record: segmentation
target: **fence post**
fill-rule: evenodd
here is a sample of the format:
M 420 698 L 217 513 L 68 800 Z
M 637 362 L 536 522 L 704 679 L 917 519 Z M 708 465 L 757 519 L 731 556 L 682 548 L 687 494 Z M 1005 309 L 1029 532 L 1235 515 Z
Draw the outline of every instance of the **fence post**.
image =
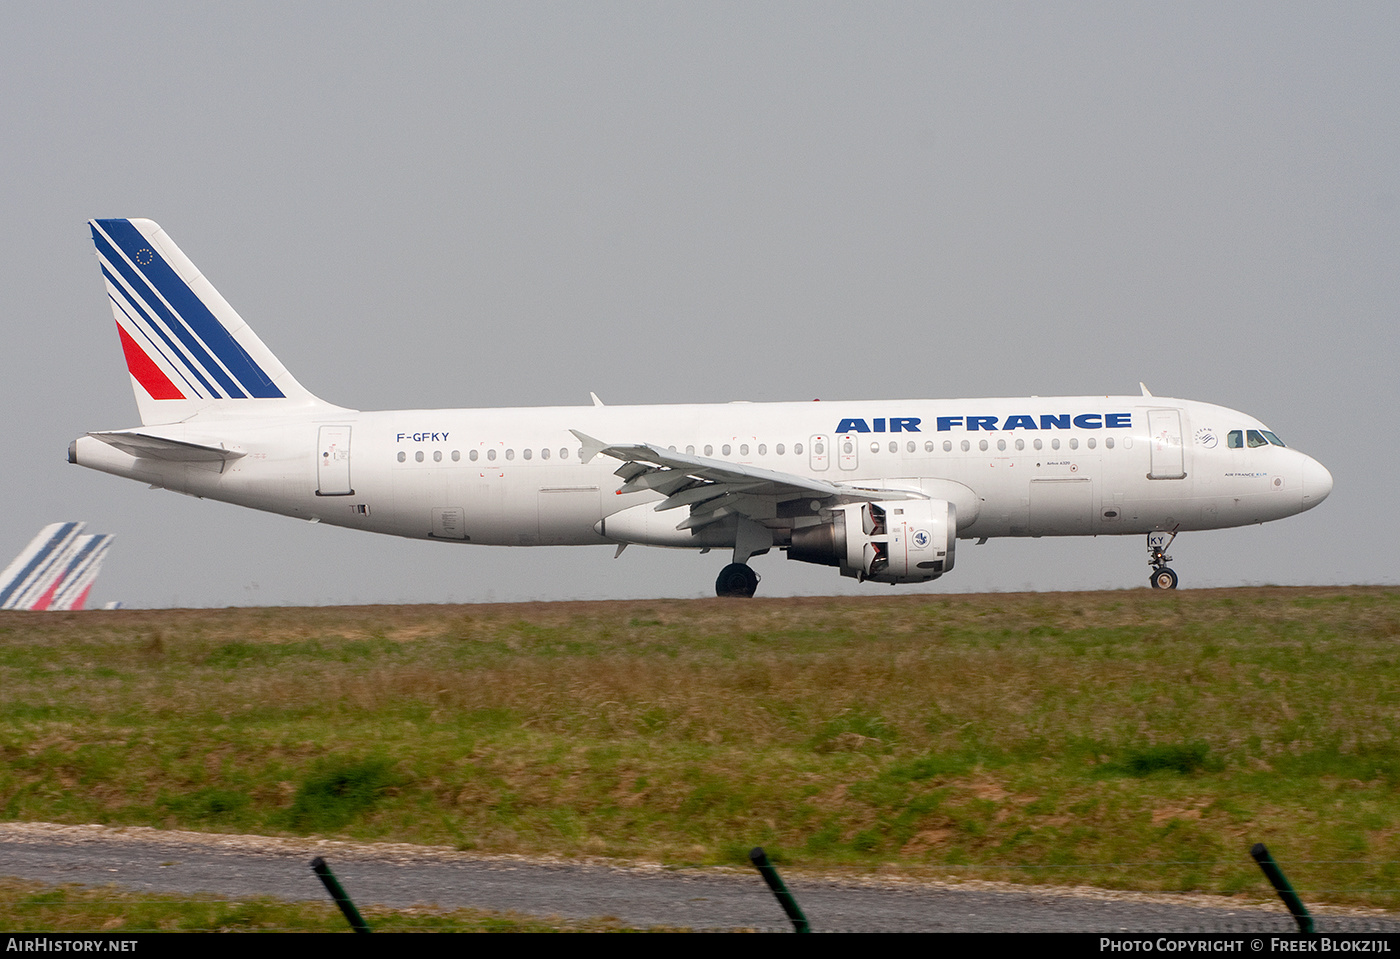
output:
M 1300 933 L 1309 934 L 1314 932 L 1314 920 L 1263 843 L 1256 843 L 1251 849 L 1251 854 L 1273 886 L 1299 927 Z
M 793 896 L 783 882 L 777 871 L 771 864 L 762 847 L 754 847 L 749 854 L 750 860 L 762 876 L 793 924 L 796 933 L 810 933 L 809 924 Z
M 323 858 L 318 856 L 311 862 L 311 866 L 349 923 L 356 933 L 369 933 L 371 930 Z

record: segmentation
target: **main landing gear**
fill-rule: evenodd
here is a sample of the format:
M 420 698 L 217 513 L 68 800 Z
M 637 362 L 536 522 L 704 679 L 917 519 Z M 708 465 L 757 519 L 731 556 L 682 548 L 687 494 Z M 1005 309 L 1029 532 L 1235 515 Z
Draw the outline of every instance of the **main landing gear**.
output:
M 730 563 L 722 569 L 716 581 L 715 587 L 717 596 L 725 597 L 750 598 L 754 596 L 759 582 L 758 574 L 746 563 Z
M 752 598 L 755 594 L 759 581 L 759 576 L 746 562 L 752 556 L 767 553 L 773 545 L 773 531 L 743 516 L 737 518 L 735 529 L 735 543 L 731 563 L 722 569 L 716 581 L 716 595 L 722 597 Z
M 1176 589 L 1178 585 L 1178 574 L 1166 565 L 1173 558 L 1166 554 L 1166 550 L 1174 540 L 1177 534 L 1174 530 L 1169 533 L 1165 532 L 1153 532 L 1148 534 L 1149 565 L 1154 568 L 1148 582 L 1153 589 Z

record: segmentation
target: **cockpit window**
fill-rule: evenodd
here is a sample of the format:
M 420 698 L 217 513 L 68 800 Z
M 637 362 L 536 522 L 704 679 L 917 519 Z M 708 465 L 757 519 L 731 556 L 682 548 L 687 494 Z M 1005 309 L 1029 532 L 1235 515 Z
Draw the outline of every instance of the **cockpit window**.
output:
M 1287 446 L 1272 432 L 1267 430 L 1261 431 L 1271 445 L 1282 447 Z
M 1268 442 L 1260 431 L 1251 429 L 1247 431 L 1247 440 L 1249 448 L 1254 448 L 1268 445 Z
M 1235 449 L 1243 447 L 1243 430 L 1233 430 L 1228 433 L 1227 442 L 1228 448 Z

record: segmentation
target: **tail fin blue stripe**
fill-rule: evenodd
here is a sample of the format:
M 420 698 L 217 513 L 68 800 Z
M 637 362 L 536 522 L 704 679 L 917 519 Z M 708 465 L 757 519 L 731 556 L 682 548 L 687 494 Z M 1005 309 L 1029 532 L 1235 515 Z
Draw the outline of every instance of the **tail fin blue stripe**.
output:
M 14 594 L 27 586 L 29 581 L 36 571 L 42 568 L 48 563 L 54 552 L 67 542 L 81 524 L 76 522 L 69 522 L 62 525 L 58 531 L 51 537 L 31 560 L 0 593 L 0 608 L 6 608 Z
M 202 384 L 205 396 L 220 396 L 220 390 L 202 376 L 199 369 L 185 352 L 170 338 L 161 322 L 131 297 L 123 286 L 111 273 L 104 264 L 101 271 L 114 288 L 122 294 L 122 299 L 131 310 L 139 314 L 150 328 L 156 332 L 169 349 L 169 354 L 162 351 L 162 355 L 177 369 L 185 368 Z M 195 393 L 199 393 L 198 389 L 192 387 Z M 170 353 L 175 357 L 172 361 Z
M 67 566 L 64 577 L 70 576 L 87 562 L 92 553 L 103 543 L 103 536 L 92 536 L 77 552 Z
M 162 303 L 153 286 L 130 266 L 106 241 L 101 235 L 93 230 L 94 242 L 104 260 L 118 271 L 136 293 L 144 299 L 151 312 L 142 309 L 142 314 L 152 320 L 152 325 L 158 329 L 162 324 L 180 340 L 205 370 L 223 386 L 223 394 L 233 398 L 242 398 L 246 396 L 203 347 L 192 331 Z M 154 323 L 152 312 L 160 318 L 161 324 Z M 219 395 L 219 389 L 209 387 L 212 394 Z M 191 370 L 198 376 L 199 371 L 191 363 Z
M 143 274 L 180 316 L 192 331 L 209 347 L 248 394 L 258 398 L 280 398 L 285 396 L 200 299 L 128 220 L 98 220 L 101 227 L 134 263 L 139 263 Z M 149 262 L 141 264 L 136 255 L 143 250 L 150 250 Z
M 60 578 L 55 591 L 51 608 L 58 609 L 68 609 L 80 591 L 96 577 L 93 568 L 102 562 L 107 548 L 114 537 L 110 534 L 97 534 L 87 537 L 88 541 L 81 547 Z

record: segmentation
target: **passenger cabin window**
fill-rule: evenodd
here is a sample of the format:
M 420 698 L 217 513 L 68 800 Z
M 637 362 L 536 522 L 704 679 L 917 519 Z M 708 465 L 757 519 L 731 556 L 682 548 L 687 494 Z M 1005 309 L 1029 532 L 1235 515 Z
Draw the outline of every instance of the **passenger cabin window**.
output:
M 469 461 L 475 462 L 478 460 L 479 454 L 478 450 L 473 449 L 469 451 Z
M 780 456 L 785 454 L 785 448 L 784 444 L 778 443 L 775 447 L 776 454 Z
M 799 443 L 795 443 L 793 449 L 795 455 L 799 456 L 803 454 L 803 444 Z M 818 444 L 817 454 L 821 452 L 820 444 Z
M 403 451 L 399 451 L 397 455 L 398 462 L 402 463 L 406 461 L 406 453 Z

